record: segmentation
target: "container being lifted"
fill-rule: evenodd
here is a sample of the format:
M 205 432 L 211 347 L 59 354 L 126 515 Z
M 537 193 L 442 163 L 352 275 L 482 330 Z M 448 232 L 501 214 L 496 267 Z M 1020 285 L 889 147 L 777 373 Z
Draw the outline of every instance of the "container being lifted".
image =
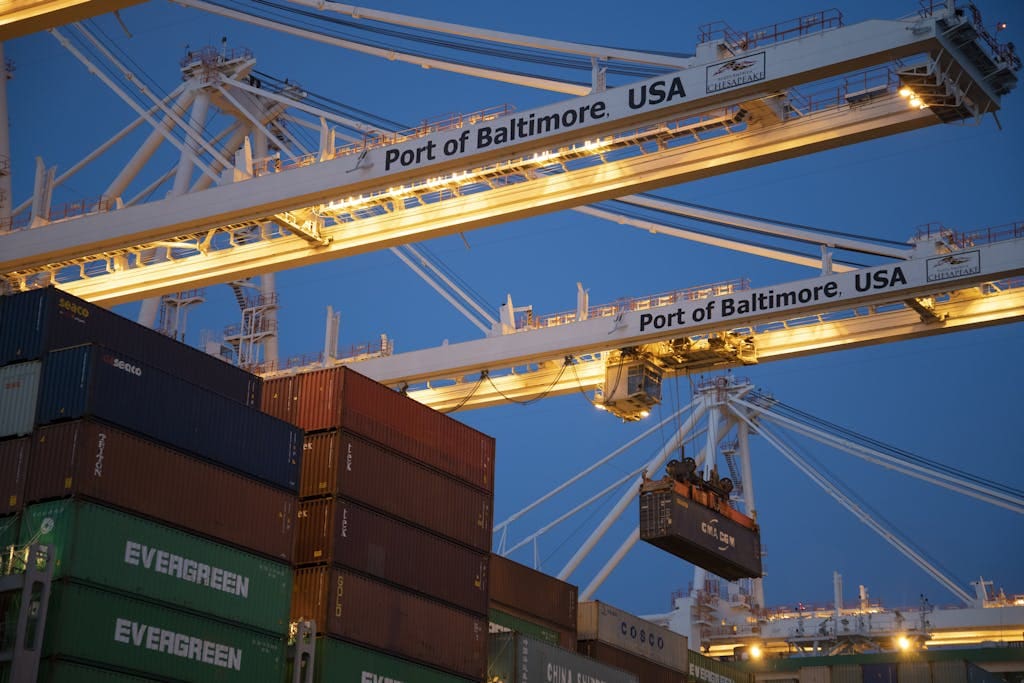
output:
M 731 581 L 743 578 L 756 578 L 762 575 L 761 549 L 759 528 L 753 519 L 733 508 L 728 502 L 733 483 L 727 478 L 719 478 L 715 471 L 707 481 L 697 474 L 695 460 L 686 457 L 682 462 L 673 459 L 666 466 L 667 476 L 660 480 L 645 479 L 640 488 L 640 539 Z

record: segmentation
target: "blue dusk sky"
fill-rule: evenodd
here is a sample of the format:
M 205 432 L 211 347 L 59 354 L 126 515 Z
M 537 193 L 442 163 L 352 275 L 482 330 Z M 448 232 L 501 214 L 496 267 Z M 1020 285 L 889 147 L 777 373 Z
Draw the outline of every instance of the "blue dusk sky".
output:
M 1024 220 L 1024 97 L 1019 89 L 1005 98 L 998 119 L 941 125 L 658 190 L 663 196 L 770 219 L 904 242 L 927 222 L 969 231 Z M 918 455 L 1024 489 L 1020 428 L 1024 330 L 1019 323 L 759 365 L 733 371 L 784 403 Z M 815 276 L 814 270 L 668 237 L 565 211 L 430 241 L 426 246 L 496 310 L 509 293 L 517 306 L 531 305 L 537 315 L 572 310 L 580 281 L 594 304 L 740 278 L 758 288 Z M 568 97 L 365 56 L 155 0 L 120 12 L 130 37 L 110 14 L 92 23 L 148 82 L 168 93 L 180 82 L 179 60 L 188 49 L 220 44 L 253 49 L 259 70 L 348 105 L 406 124 L 510 103 L 521 111 Z M 765 442 L 754 436 L 752 461 L 766 567 L 765 592 L 768 606 L 831 603 L 833 571 L 843 574 L 846 603 L 853 604 L 860 584 L 887 606 L 914 606 L 923 592 L 935 605 L 956 602 L 950 593 L 839 506 Z M 389 252 L 384 251 L 278 273 L 282 357 L 321 350 L 326 306 L 341 312 L 341 348 L 389 335 L 400 352 L 479 338 L 482 334 Z M 810 2 L 552 2 L 537 0 L 492 3 L 377 0 L 370 7 L 476 26 L 584 43 L 693 54 L 699 26 L 721 19 L 738 30 L 755 29 L 827 8 Z M 1019 515 L 798 440 L 799 451 L 821 463 L 906 538 L 923 549 L 962 586 L 982 575 L 1010 593 L 1024 593 L 1024 523 Z M 458 413 L 455 417 L 497 438 L 496 523 L 689 402 L 693 386 L 710 375 L 666 381 L 663 404 L 645 422 L 625 423 L 597 410 L 580 394 Z M 3 48 L 16 67 L 8 89 L 14 203 L 30 196 L 36 156 L 63 172 L 135 118 L 135 114 L 52 38 L 45 32 L 8 41 Z M 637 614 L 665 612 L 673 591 L 689 587 L 693 566 L 640 543 L 601 587 L 595 597 Z M 556 575 L 618 495 L 540 538 L 535 552 L 543 570 Z M 54 203 L 99 196 L 133 152 L 131 140 L 54 191 Z M 237 322 L 238 312 L 228 287 L 208 287 L 207 302 L 189 318 L 188 342 L 198 346 L 202 332 Z M 917 0 L 851 1 L 837 4 L 847 23 L 903 17 L 917 10 Z M 1024 4 L 1016 0 L 979 1 L 988 28 L 1007 22 L 999 37 L 1024 46 Z M 571 489 L 511 529 L 513 542 L 582 501 L 603 485 L 598 482 Z M 635 506 L 570 580 L 584 586 L 635 524 Z M 650 458 L 670 438 L 667 426 L 633 448 L 603 476 L 607 482 Z M 533 549 L 512 556 L 531 564 Z M 116 309 L 133 317 L 137 304 Z

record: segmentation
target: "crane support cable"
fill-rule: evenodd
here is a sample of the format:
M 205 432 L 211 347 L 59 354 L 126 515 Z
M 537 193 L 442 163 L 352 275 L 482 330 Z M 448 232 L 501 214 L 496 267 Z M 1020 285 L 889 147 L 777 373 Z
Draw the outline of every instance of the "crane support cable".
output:
M 931 562 L 866 512 L 834 484 L 813 468 L 769 430 L 754 423 L 744 412 L 733 409 L 734 413 L 767 440 L 789 461 L 856 517 L 949 590 L 967 605 L 973 604 L 973 598 L 954 581 L 946 576 Z
M 174 0 L 179 4 L 289 34 L 386 59 L 498 81 L 580 96 L 590 94 L 591 86 L 552 79 L 542 78 L 493 69 L 464 65 L 437 59 L 416 56 L 391 50 L 366 45 L 353 41 L 325 35 L 318 32 L 291 26 L 282 23 L 201 0 Z
M 632 50 L 547 39 L 426 19 L 320 0 L 288 0 L 294 4 L 329 10 L 355 18 L 369 20 L 493 42 L 604 59 L 608 58 L 674 68 L 684 68 L 689 60 Z
M 868 461 L 902 473 L 1020 514 L 1024 514 L 1024 492 L 977 476 L 964 471 L 911 454 L 893 455 L 885 451 L 892 449 L 881 444 L 886 450 L 870 447 L 853 441 L 828 430 L 780 414 L 764 406 L 740 400 L 735 402 L 759 413 L 767 419 L 780 425 L 799 432 L 822 443 L 839 449 Z

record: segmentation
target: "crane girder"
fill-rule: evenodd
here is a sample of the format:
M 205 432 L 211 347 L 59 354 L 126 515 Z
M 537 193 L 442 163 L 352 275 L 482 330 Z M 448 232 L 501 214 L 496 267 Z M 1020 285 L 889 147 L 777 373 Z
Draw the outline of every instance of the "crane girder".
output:
M 879 266 L 642 310 L 619 310 L 613 315 L 362 361 L 355 365 L 360 372 L 388 385 L 407 385 L 409 395 L 440 410 L 477 407 L 508 400 L 520 400 L 593 389 L 603 381 L 606 361 L 623 347 L 658 364 L 668 376 L 706 369 L 712 352 L 722 367 L 768 361 L 1024 320 L 1024 237 L 947 253 L 932 254 Z M 923 317 L 906 300 L 930 297 L 932 316 Z M 699 351 L 689 364 L 679 352 L 685 338 Z
M 216 229 L 290 211 L 316 210 L 347 198 L 376 196 L 396 209 L 401 208 L 400 194 L 449 174 L 460 176 L 511 162 L 524 163 L 646 127 L 672 125 L 706 113 L 746 106 L 760 122 L 737 134 L 602 164 L 567 173 L 536 177 L 527 201 L 512 188 L 493 190 L 375 218 L 339 223 L 333 237 L 328 227 L 311 247 L 307 234 L 239 245 L 226 255 L 201 252 L 160 265 L 108 268 L 91 283 L 55 280 L 85 298 L 112 304 L 193 286 L 223 282 L 266 271 L 302 265 L 488 225 L 769 162 L 937 123 L 943 119 L 929 108 L 911 108 L 893 94 L 843 102 L 823 117 L 810 110 L 773 123 L 768 109 L 781 114 L 798 104 L 780 99 L 790 88 L 919 55 L 943 55 L 944 60 L 993 62 L 982 49 L 959 53 L 942 36 L 967 19 L 945 12 L 908 21 L 874 20 L 740 51 L 722 41 L 699 45 L 694 65 L 670 74 L 519 113 L 464 119 L 388 137 L 368 138 L 363 145 L 338 149 L 332 158 L 278 173 L 268 173 L 183 196 L 87 215 L 0 235 L 0 268 L 10 289 L 27 288 L 29 275 L 55 272 L 64 266 L 165 240 L 187 240 Z M 980 81 L 949 85 L 961 89 L 970 87 L 973 115 L 999 109 L 999 94 L 979 75 Z M 985 74 L 992 69 L 963 69 L 962 74 Z M 771 107 L 752 104 L 767 98 Z

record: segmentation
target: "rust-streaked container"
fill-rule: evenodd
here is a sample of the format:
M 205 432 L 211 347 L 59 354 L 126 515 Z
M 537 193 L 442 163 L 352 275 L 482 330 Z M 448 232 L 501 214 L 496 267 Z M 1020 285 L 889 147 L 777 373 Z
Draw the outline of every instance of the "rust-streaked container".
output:
M 173 373 L 178 377 L 249 406 L 260 406 L 261 379 L 221 359 L 184 344 L 99 306 L 52 287 L 0 297 L 0 365 L 27 360 L 41 359 L 48 351 L 91 343 L 97 343 L 128 354 L 143 362 Z
M 484 680 L 487 663 L 487 619 L 339 567 L 314 567 L 296 570 L 292 606 L 292 620 L 315 619 L 319 630 L 330 635 L 475 680 Z
M 0 367 L 0 438 L 15 436 L 27 436 L 32 432 L 35 422 L 35 413 L 38 397 L 42 366 L 39 361 L 35 361 Z
M 603 663 L 636 675 L 638 680 L 644 683 L 688 683 L 688 673 L 679 672 L 659 664 L 653 661 L 616 648 L 606 643 L 599 641 L 588 640 L 578 642 L 578 649 L 579 653 Z
M 496 554 L 492 554 L 490 568 L 490 598 L 498 609 L 507 606 L 527 615 L 534 615 L 572 633 L 575 638 L 577 626 L 578 588 L 573 585 Z
M 274 416 L 291 421 L 308 432 L 339 428 L 355 433 L 407 455 L 489 492 L 493 492 L 495 447 L 494 439 L 352 370 L 343 366 L 266 381 L 263 409 Z
M 0 442 L 0 517 L 18 512 L 24 506 L 24 492 L 29 460 L 29 454 L 32 441 L 32 437 L 25 437 Z
M 302 432 L 296 427 L 259 411 L 118 352 L 93 344 L 52 351 L 43 360 L 36 420 L 39 425 L 88 416 L 108 422 L 278 486 L 297 490 Z
M 39 428 L 34 438 L 25 498 L 29 502 L 72 496 L 88 498 L 106 503 L 271 557 L 292 561 L 296 499 L 294 494 L 187 455 L 94 420 L 85 419 Z
M 329 563 L 346 567 L 427 595 L 475 613 L 486 616 L 488 605 L 487 581 L 489 553 L 468 548 L 394 518 L 381 514 L 354 502 L 339 498 L 324 498 L 300 502 L 296 534 L 295 565 Z
M 301 499 L 316 496 L 340 496 L 409 522 L 451 539 L 482 551 L 490 551 L 493 519 L 492 496 L 479 489 L 361 437 L 344 431 L 333 430 L 305 436 L 299 493 Z
M 677 492 L 671 484 L 662 486 L 659 482 L 653 489 L 641 491 L 639 499 L 639 527 L 640 539 L 707 570 L 726 580 L 734 581 L 740 578 L 756 578 L 762 575 L 760 533 L 758 527 L 748 528 L 729 517 Z

